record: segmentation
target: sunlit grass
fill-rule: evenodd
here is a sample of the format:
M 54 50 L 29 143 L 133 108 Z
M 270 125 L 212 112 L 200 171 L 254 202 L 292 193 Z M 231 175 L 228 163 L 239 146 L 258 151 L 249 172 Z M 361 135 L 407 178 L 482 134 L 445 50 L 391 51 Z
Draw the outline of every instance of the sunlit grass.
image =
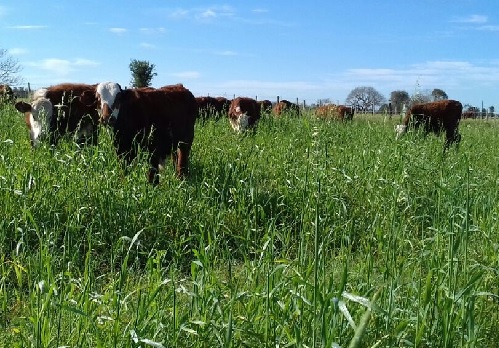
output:
M 0 117 L 0 324 L 0 346 L 10 347 L 123 347 L 204 347 L 277 346 L 364 347 L 381 346 L 494 347 L 499 344 L 498 257 L 498 197 L 497 185 L 499 136 L 496 121 L 465 120 L 461 126 L 461 147 L 442 156 L 443 138 L 410 134 L 395 142 L 393 126 L 397 121 L 375 116 L 356 116 L 350 123 L 322 122 L 306 117 L 263 118 L 254 134 L 234 134 L 226 119 L 197 123 L 188 180 L 178 181 L 171 165 L 164 168 L 158 188 L 146 183 L 147 155 L 141 154 L 126 176 L 114 154 L 110 131 L 102 128 L 99 146 L 80 149 L 64 140 L 56 149 L 45 146 L 32 151 L 22 118 L 13 108 L 3 108 Z

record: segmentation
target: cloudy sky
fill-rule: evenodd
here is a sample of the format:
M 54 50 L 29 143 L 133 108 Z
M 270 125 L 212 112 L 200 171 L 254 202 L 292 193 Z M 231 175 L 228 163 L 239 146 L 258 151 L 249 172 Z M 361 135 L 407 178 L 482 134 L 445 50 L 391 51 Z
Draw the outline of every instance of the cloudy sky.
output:
M 399 0 L 367 1 L 363 0 L 267 1 L 263 0 L 215 2 L 203 0 L 96 1 L 64 1 L 0 0 L 0 48 L 6 49 L 22 65 L 22 77 L 35 88 L 63 82 L 87 82 L 115 81 L 125 86 L 130 84 L 130 59 L 146 60 L 155 65 L 157 74 L 152 81 L 154 87 L 181 82 L 197 96 L 247 96 L 275 100 L 277 96 L 291 100 L 298 98 L 310 103 L 326 98 L 342 104 L 352 88 L 364 86 L 373 87 L 388 99 L 391 91 L 404 90 L 411 95 L 418 91 L 444 90 L 450 98 L 472 105 L 499 108 L 499 2 L 491 0 Z

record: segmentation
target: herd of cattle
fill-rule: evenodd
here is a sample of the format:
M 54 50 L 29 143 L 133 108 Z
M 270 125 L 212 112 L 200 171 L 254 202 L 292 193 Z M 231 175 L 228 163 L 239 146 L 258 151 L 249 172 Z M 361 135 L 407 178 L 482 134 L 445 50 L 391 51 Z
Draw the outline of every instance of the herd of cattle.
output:
M 106 124 L 113 128 L 117 155 L 129 164 L 137 155 L 136 143 L 150 153 L 149 183 L 158 184 L 159 180 L 158 171 L 168 157 L 172 158 L 178 177 L 184 177 L 188 171 L 188 161 L 193 140 L 195 123 L 198 118 L 208 118 L 226 115 L 232 128 L 239 133 L 255 127 L 262 114 L 267 113 L 278 116 L 285 112 L 299 115 L 301 111 L 297 104 L 284 100 L 273 103 L 268 100 L 258 101 L 252 98 L 240 97 L 229 100 L 223 97 L 196 97 L 181 84 L 165 86 L 160 88 L 142 88 L 122 89 L 118 83 L 106 82 L 97 84 L 61 84 L 37 90 L 30 103 L 19 101 L 15 103 L 15 108 L 24 115 L 32 146 L 36 145 L 45 138 L 54 146 L 64 134 L 72 134 L 79 144 L 96 144 L 99 124 Z M 458 128 L 462 113 L 462 104 L 454 99 L 414 105 L 407 111 L 402 124 L 395 127 L 397 137 L 406 132 L 409 126 L 423 127 L 424 131 L 438 134 L 445 132 L 446 137 L 445 150 L 453 143 L 459 143 L 460 139 Z M 350 107 L 342 105 L 321 105 L 314 110 L 315 117 L 325 119 L 352 120 L 355 111 Z M 4 100 L 15 101 L 15 97 L 7 85 L 0 85 L 0 97 Z

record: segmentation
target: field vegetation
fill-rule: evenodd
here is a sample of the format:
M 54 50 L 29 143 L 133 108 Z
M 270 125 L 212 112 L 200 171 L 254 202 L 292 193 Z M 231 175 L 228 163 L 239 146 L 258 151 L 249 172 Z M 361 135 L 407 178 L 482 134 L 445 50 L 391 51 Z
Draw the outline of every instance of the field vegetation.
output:
M 499 346 L 499 124 L 494 120 L 464 120 L 459 127 L 463 138 L 458 151 L 453 147 L 443 156 L 443 138 L 410 133 L 396 141 L 393 128 L 400 118 L 389 120 L 381 116 L 355 116 L 351 122 L 318 121 L 307 114 L 301 117 L 262 118 L 256 133 L 234 134 L 226 118 L 197 123 L 188 180 L 178 181 L 170 164 L 162 173 L 160 186 L 154 187 L 146 183 L 147 159 L 143 153 L 126 172 L 115 156 L 110 129 L 101 128 L 99 146 L 80 149 L 68 139 L 52 149 L 46 144 L 32 151 L 22 116 L 11 106 L 2 106 L 0 116 L 0 347 L 495 347 Z

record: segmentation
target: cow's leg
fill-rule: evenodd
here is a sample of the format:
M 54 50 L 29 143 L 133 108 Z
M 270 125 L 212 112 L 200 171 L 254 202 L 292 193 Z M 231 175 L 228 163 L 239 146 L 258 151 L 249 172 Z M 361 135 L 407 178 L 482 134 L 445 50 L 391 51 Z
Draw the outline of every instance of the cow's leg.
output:
M 444 153 L 453 143 L 456 144 L 456 148 L 458 148 L 461 139 L 461 135 L 458 133 L 458 129 L 454 127 L 447 127 L 446 130 L 446 140 L 444 148 Z
M 148 173 L 148 181 L 155 186 L 159 184 L 159 167 L 160 159 L 156 151 L 151 155 L 150 162 L 150 167 Z
M 192 144 L 180 141 L 178 142 L 177 153 L 177 166 L 176 164 L 177 173 L 178 177 L 182 178 L 186 176 L 188 172 L 188 165 L 191 146 L 191 145 Z

